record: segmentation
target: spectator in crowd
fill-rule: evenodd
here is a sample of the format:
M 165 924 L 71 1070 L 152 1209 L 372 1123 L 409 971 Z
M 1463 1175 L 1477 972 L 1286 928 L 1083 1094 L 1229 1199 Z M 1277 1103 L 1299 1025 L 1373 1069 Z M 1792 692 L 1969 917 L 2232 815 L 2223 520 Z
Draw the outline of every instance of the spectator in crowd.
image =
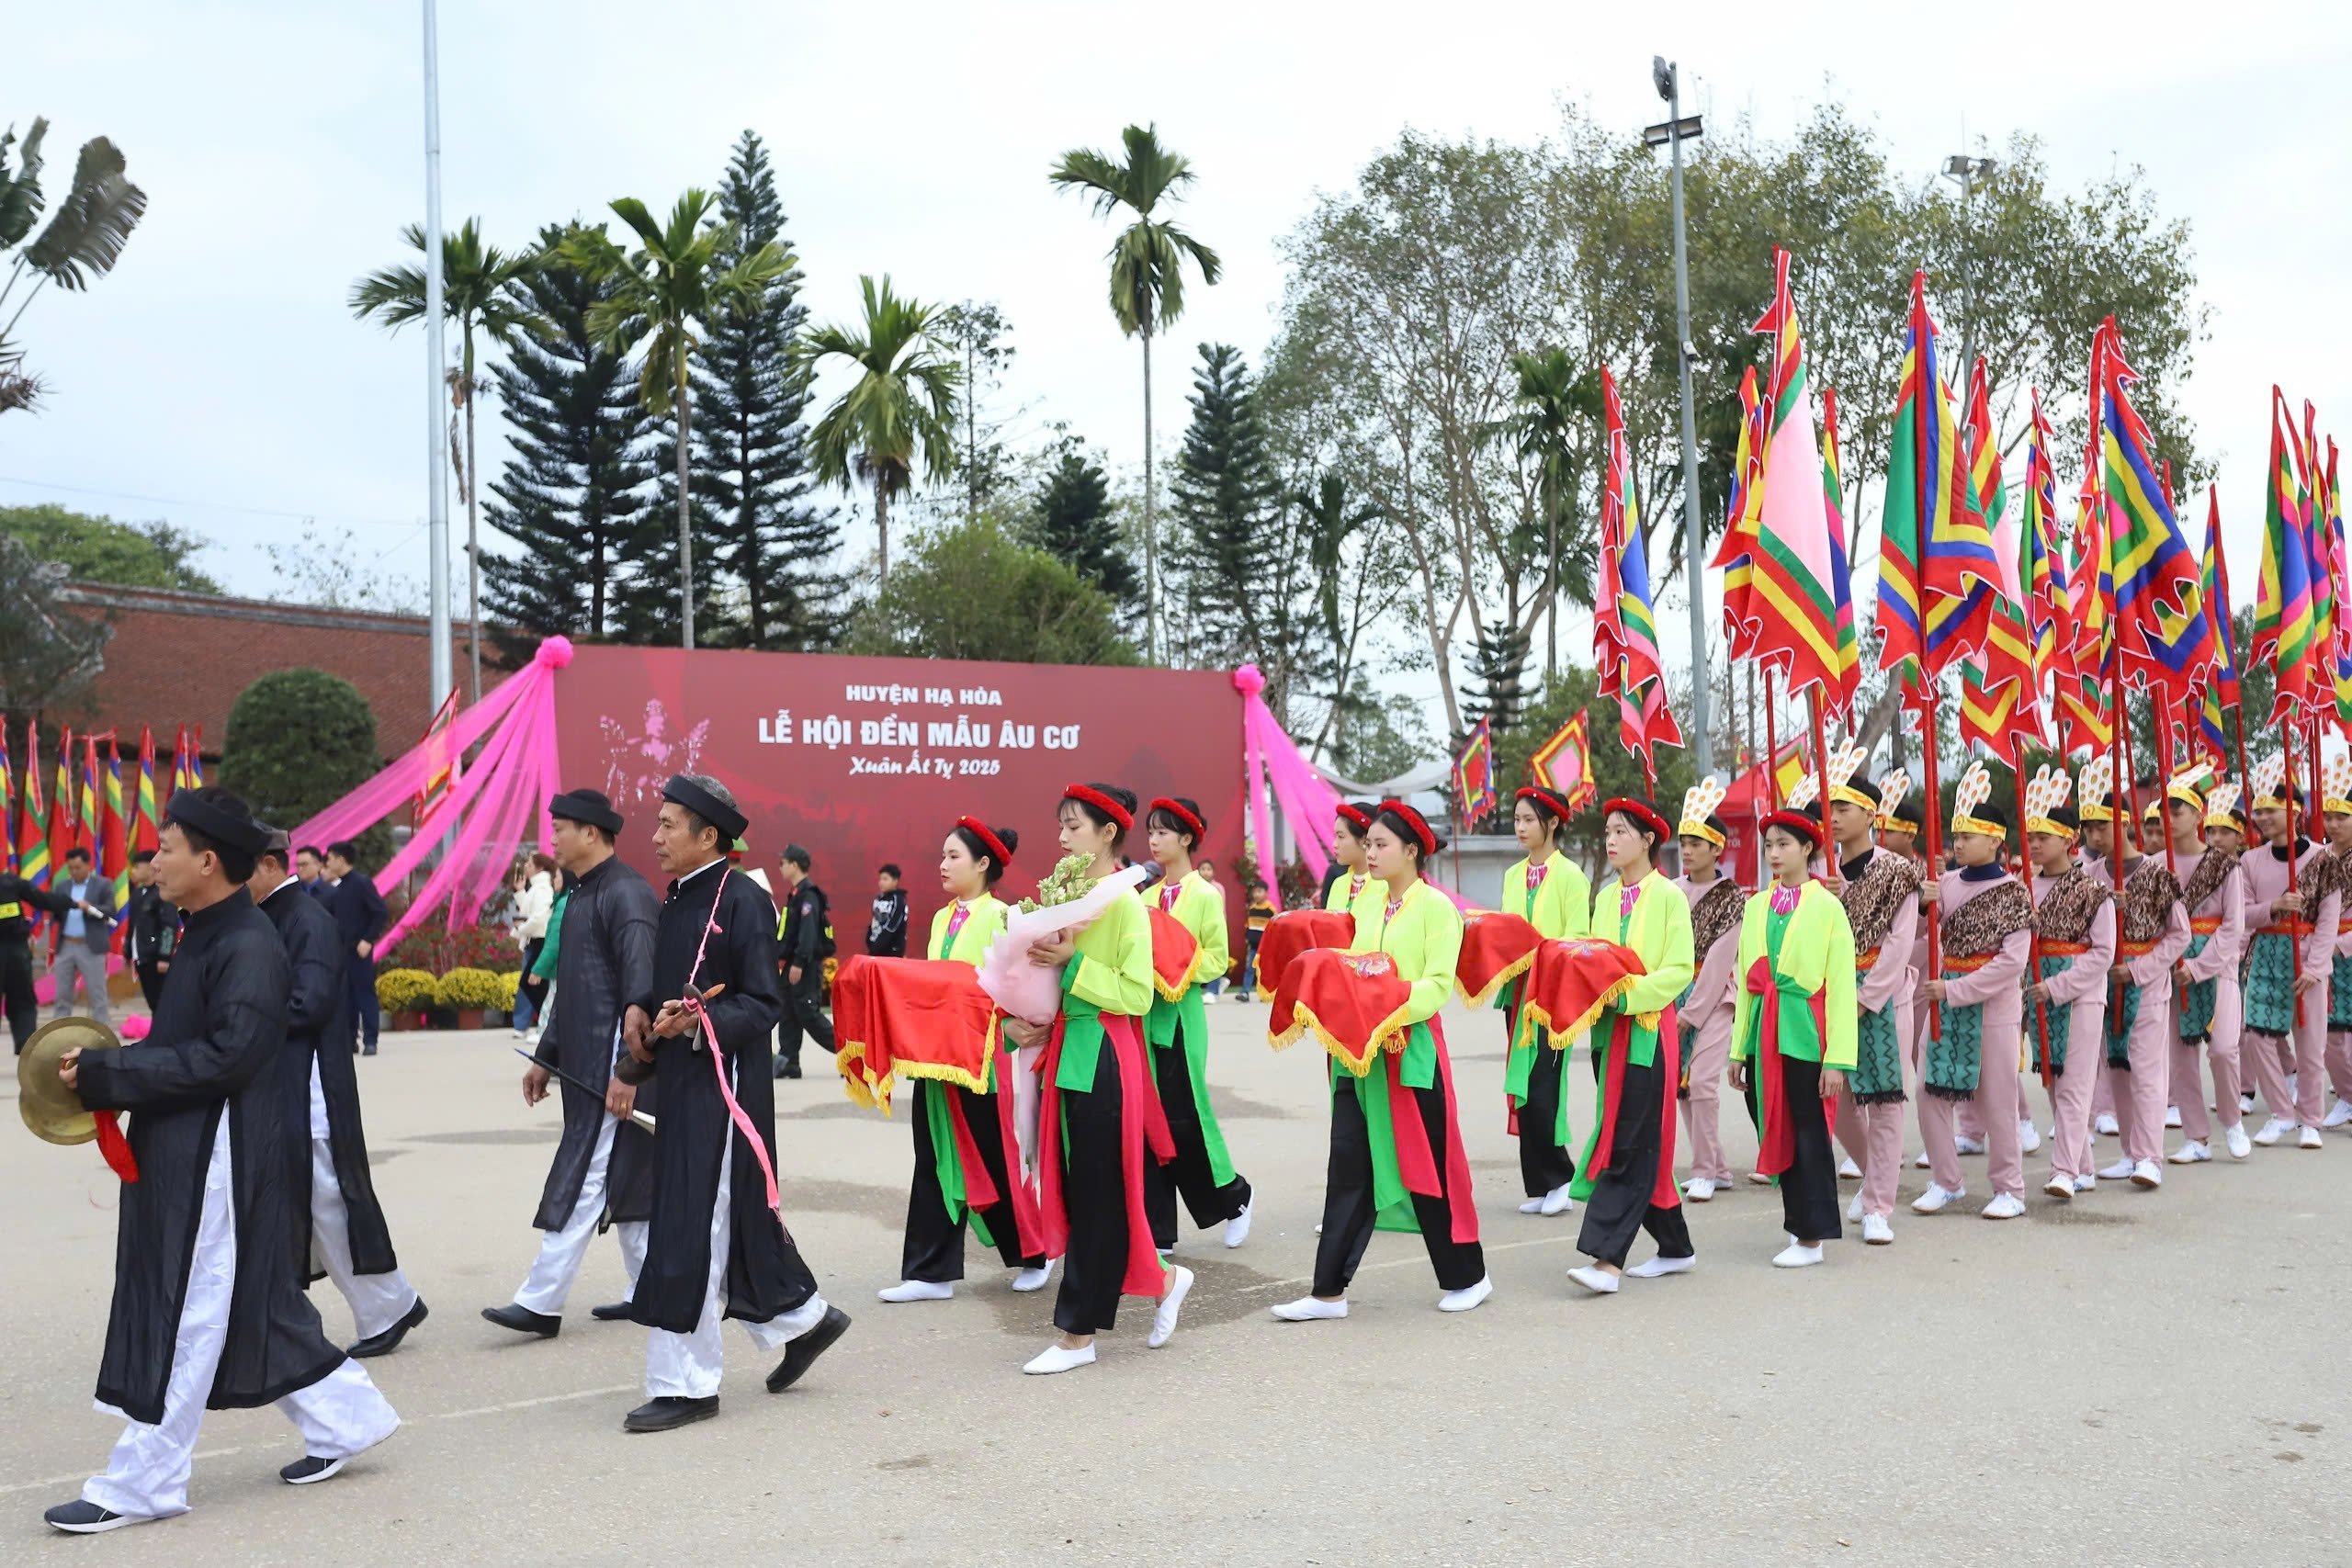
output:
M 534 852 L 525 869 L 525 881 L 518 897 L 516 934 L 522 949 L 521 965 L 523 976 L 517 987 L 517 1002 L 514 1021 L 514 1033 L 521 1038 L 546 1002 L 547 982 L 535 975 L 538 959 L 546 942 L 556 894 L 556 861 L 545 852 Z
M 72 906 L 63 894 L 53 888 L 39 888 L 18 875 L 0 874 L 0 992 L 16 1052 L 19 1055 L 39 1026 L 39 1010 L 29 942 L 34 921 L 41 912 L 62 917 Z
M 1240 985 L 1242 995 L 1255 995 L 1256 958 L 1264 931 L 1277 912 L 1267 886 L 1263 882 L 1252 883 L 1250 905 L 1248 911 L 1247 953 Z
M 323 852 L 315 845 L 303 845 L 297 848 L 295 874 L 310 895 L 325 900 L 333 891 L 333 881 L 326 874 Z
M 802 1077 L 799 1055 L 804 1032 L 829 1054 L 835 1049 L 831 1023 L 820 1009 L 824 960 L 835 952 L 826 896 L 811 878 L 812 858 L 805 846 L 787 844 L 779 862 L 782 913 L 779 939 L 779 962 L 785 972 L 781 1044 L 774 1069 L 775 1078 Z
M 1226 893 L 1216 875 L 1215 864 L 1212 860 L 1204 859 L 1195 863 L 1194 870 L 1215 895 L 1222 908 Z M 1204 1004 L 1215 1004 L 1220 1000 L 1226 976 L 1220 975 L 1215 978 L 1203 983 L 1203 1000 Z
M 877 956 L 902 957 L 906 953 L 908 902 L 899 865 L 886 863 L 877 874 L 877 892 L 872 903 L 866 943 L 867 953 Z
M 89 849 L 77 845 L 68 850 L 59 886 L 69 902 L 62 922 L 62 936 L 51 964 L 56 991 L 52 1017 L 62 1019 L 74 1013 L 72 998 L 77 982 L 83 994 L 83 1011 L 103 1026 L 111 1022 L 105 968 L 117 919 L 113 882 L 94 870 Z
M 129 873 L 133 889 L 124 913 L 127 929 L 125 952 L 152 1014 L 155 1007 L 177 938 L 178 913 L 157 888 L 153 863 L 155 852 L 143 850 L 134 852 Z
M 328 845 L 325 865 L 334 885 L 329 905 L 346 951 L 347 1012 L 354 1040 L 364 1055 L 377 1055 L 380 1026 L 380 1010 L 375 987 L 374 946 L 389 924 L 386 904 L 368 874 L 357 868 L 359 851 L 355 841 L 345 840 Z

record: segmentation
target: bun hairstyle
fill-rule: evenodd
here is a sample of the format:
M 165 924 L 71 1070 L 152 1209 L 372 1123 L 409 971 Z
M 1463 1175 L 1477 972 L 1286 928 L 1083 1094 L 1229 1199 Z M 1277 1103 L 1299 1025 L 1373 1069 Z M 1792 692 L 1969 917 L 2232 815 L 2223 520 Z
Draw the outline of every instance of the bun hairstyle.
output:
M 1138 798 L 1133 792 L 1107 783 L 1096 782 L 1069 787 L 1063 796 L 1065 803 L 1075 804 L 1095 827 L 1114 829 L 1113 849 L 1121 848 L 1133 823 Z
M 1017 831 L 1010 828 L 989 828 L 987 832 L 998 841 L 997 846 L 991 846 L 973 826 L 960 820 L 950 833 L 966 850 L 975 862 L 986 861 L 985 884 L 989 886 L 995 886 L 1006 871 L 1006 860 L 1017 851 L 1019 839 Z
M 1196 853 L 1201 850 L 1207 829 L 1207 824 L 1197 803 L 1187 797 L 1162 797 L 1152 801 L 1146 820 L 1146 830 L 1163 829 L 1181 834 L 1190 839 L 1187 853 Z

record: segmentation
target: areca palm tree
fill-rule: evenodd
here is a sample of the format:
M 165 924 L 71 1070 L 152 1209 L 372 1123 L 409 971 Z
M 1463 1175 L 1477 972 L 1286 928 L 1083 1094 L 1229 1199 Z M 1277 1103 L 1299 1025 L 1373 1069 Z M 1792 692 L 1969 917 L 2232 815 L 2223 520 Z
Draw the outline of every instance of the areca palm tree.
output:
M 146 209 L 146 194 L 126 178 L 126 159 L 107 137 L 93 138 L 80 148 L 70 186 L 48 224 L 29 244 L 23 244 L 47 204 L 40 179 L 48 120 L 36 118 L 19 145 L 13 125 L 0 134 L 0 252 L 17 252 L 0 288 L 0 309 L 5 309 L 25 274 L 33 274 L 29 288 L 0 328 L 0 412 L 33 408 L 43 389 L 40 378 L 22 372 L 23 352 L 14 345 L 13 332 L 27 308 L 48 282 L 74 292 L 110 271 Z M 17 147 L 16 169 L 9 170 L 11 147 Z
M 537 331 L 540 323 L 518 288 L 540 265 L 535 251 L 511 255 L 482 241 L 479 219 L 469 217 L 458 231 L 442 235 L 443 317 L 458 331 L 461 365 L 447 371 L 453 401 L 464 417 L 461 492 L 467 507 L 471 701 L 481 697 L 478 483 L 475 402 L 483 383 L 477 374 L 478 336 L 504 347 L 522 333 Z M 348 301 L 357 320 L 374 319 L 391 332 L 425 318 L 426 282 L 422 265 L 407 264 L 383 268 L 355 284 Z M 422 225 L 411 224 L 402 231 L 409 247 L 422 254 L 427 243 Z
M 1146 554 L 1147 650 L 1156 657 L 1158 626 L 1155 498 L 1152 443 L 1151 344 L 1154 333 L 1176 321 L 1183 310 L 1184 262 L 1188 256 L 1199 268 L 1204 284 L 1216 284 L 1222 265 L 1216 252 L 1172 223 L 1153 217 L 1162 198 L 1174 202 L 1195 177 L 1187 158 L 1159 144 L 1155 126 L 1128 126 L 1124 132 L 1125 163 L 1116 162 L 1100 151 L 1081 148 L 1066 152 L 1048 175 L 1055 187 L 1087 194 L 1098 218 L 1109 218 L 1124 207 L 1136 216 L 1110 249 L 1110 307 L 1125 335 L 1141 338 L 1144 384 L 1144 525 Z
M 813 366 L 833 356 L 849 362 L 859 379 L 823 413 L 812 431 L 812 449 L 820 480 L 848 489 L 854 481 L 871 482 L 875 498 L 878 576 L 887 583 L 888 569 L 888 509 L 890 501 L 909 490 L 919 462 L 926 479 L 938 482 L 952 474 L 956 397 L 961 367 L 930 336 L 933 308 L 896 295 L 887 275 L 879 281 L 863 275 L 864 321 L 857 327 L 832 324 L 807 333 L 799 349 L 802 360 Z
M 1571 581 L 1565 586 L 1581 597 L 1589 597 L 1589 574 L 1578 572 L 1575 561 L 1564 559 L 1563 526 L 1566 506 L 1576 491 L 1577 437 L 1600 417 L 1600 388 L 1592 372 L 1577 368 L 1565 348 L 1555 346 L 1540 352 L 1513 354 L 1510 366 L 1518 380 L 1513 394 L 1513 412 L 1487 431 L 1490 438 L 1510 442 L 1519 457 L 1537 476 L 1544 532 L 1541 546 L 1545 560 L 1543 592 L 1547 608 L 1546 682 L 1557 679 L 1557 608 L 1564 570 Z
M 689 650 L 695 644 L 690 480 L 691 418 L 690 367 L 702 341 L 697 333 L 726 313 L 757 305 L 767 284 L 794 267 L 793 253 L 773 241 L 728 261 L 740 238 L 736 226 L 711 219 L 718 199 L 698 188 L 681 195 L 666 224 L 658 223 L 641 201 L 617 198 L 609 207 L 639 237 L 639 247 L 625 254 L 601 229 L 577 228 L 564 242 L 563 255 L 585 276 L 610 283 L 613 292 L 590 308 L 585 322 L 591 333 L 609 347 L 643 344 L 640 400 L 658 418 L 675 412 L 682 643 Z

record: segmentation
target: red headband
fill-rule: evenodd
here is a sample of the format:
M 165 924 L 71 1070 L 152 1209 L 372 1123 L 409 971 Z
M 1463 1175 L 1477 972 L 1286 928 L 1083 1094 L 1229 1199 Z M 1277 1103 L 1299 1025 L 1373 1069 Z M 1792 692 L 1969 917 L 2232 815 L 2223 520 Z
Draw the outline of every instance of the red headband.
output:
M 1360 835 L 1369 829 L 1372 819 L 1370 816 L 1353 805 L 1343 802 L 1336 806 L 1336 815 L 1352 824 Z
M 1091 806 L 1110 818 L 1123 832 L 1131 829 L 1133 825 L 1133 813 L 1105 793 L 1084 784 L 1071 784 L 1065 788 L 1064 799 L 1074 800 Z
M 1794 809 L 1781 809 L 1769 814 L 1764 824 L 1766 828 L 1777 827 L 1807 838 L 1818 851 L 1825 845 L 1824 828 L 1819 819 Z
M 1198 816 L 1172 798 L 1159 797 L 1151 800 L 1149 809 L 1155 812 L 1164 812 L 1175 818 L 1192 831 L 1197 842 L 1205 839 L 1205 826 Z
M 1400 800 L 1389 799 L 1381 803 L 1380 811 L 1385 814 L 1394 814 L 1411 829 L 1426 855 L 1434 855 L 1436 852 L 1436 837 L 1421 816 L 1410 806 Z
M 1671 826 L 1657 809 L 1646 802 L 1626 797 L 1619 797 L 1605 801 L 1602 814 L 1617 813 L 1625 815 L 1653 831 L 1659 845 L 1675 837 Z
M 1564 822 L 1568 813 L 1566 798 L 1557 792 L 1539 786 L 1522 786 L 1516 791 L 1514 800 L 1528 800 Z
M 1013 853 L 989 827 L 976 818 L 967 816 L 957 818 L 956 827 L 969 832 L 979 840 L 993 858 L 1000 870 L 1007 866 Z

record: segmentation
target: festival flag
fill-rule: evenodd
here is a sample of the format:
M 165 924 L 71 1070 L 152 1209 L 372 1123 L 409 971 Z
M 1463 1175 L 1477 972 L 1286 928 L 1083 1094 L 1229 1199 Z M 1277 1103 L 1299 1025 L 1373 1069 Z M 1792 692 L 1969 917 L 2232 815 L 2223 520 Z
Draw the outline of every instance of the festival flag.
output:
M 1845 696 L 1839 711 L 1849 711 L 1860 681 L 1860 655 L 1853 604 L 1842 479 L 1842 457 L 1838 434 L 1838 397 L 1834 388 L 1825 388 L 1823 457 L 1825 500 L 1832 556 L 1832 582 L 1838 609 L 1837 640 L 1839 669 L 1838 683 Z
M 128 876 L 130 850 L 119 751 L 115 741 L 109 738 L 100 827 L 98 869 L 114 883 L 114 908 L 119 911 L 127 906 L 130 890 Z M 121 927 L 117 927 L 117 942 L 121 941 Z
M 62 729 L 48 823 L 47 859 L 51 879 L 63 871 L 66 854 L 74 845 L 75 820 L 74 810 L 74 790 L 71 760 L 73 737 L 70 728 Z
M 2110 538 L 2109 564 L 2113 584 L 2111 633 L 2124 683 L 2166 694 L 2165 706 L 2181 701 L 2218 656 L 2209 619 L 2203 612 L 2199 564 L 2178 525 L 2168 494 L 2159 479 L 2151 434 L 2130 400 L 2128 388 L 2139 378 L 2123 356 L 2120 333 L 2111 315 L 2101 325 L 2094 352 L 2094 418 Z
M 1759 390 L 1754 366 L 1745 368 L 1739 389 L 1741 413 L 1726 513 L 1724 536 L 1711 564 L 1724 571 L 1724 623 L 1729 642 L 1729 657 L 1735 660 L 1750 657 L 1754 617 L 1750 605 L 1756 541 L 1755 526 L 1761 502 L 1761 460 L 1766 439 L 1766 406 Z
M 2061 749 L 2070 752 L 2085 749 L 2104 753 L 2114 739 L 2106 676 L 2111 649 L 2107 608 L 2111 597 L 2108 556 L 2109 530 L 2098 525 L 2095 477 L 2086 450 L 2084 479 L 2077 497 L 2077 513 L 2073 536 L 2075 552 L 2067 589 L 2073 637 L 2061 639 L 2065 669 L 2056 682 Z
M 133 851 L 153 852 L 160 847 L 160 814 L 154 777 L 154 750 L 153 734 L 149 727 L 142 725 L 140 752 L 140 770 L 135 816 L 132 826 L 131 847 Z
M 102 799 L 98 786 L 97 741 L 95 735 L 85 735 L 83 739 L 84 753 L 75 824 L 75 844 L 88 852 L 95 868 L 100 861 L 100 831 L 102 828 Z
M 170 794 L 187 787 L 186 760 L 187 742 L 187 729 L 184 724 L 176 728 L 173 750 L 171 785 Z
M 1950 395 L 1938 370 L 1937 330 L 1925 304 L 1925 272 L 1915 273 L 1898 404 L 1891 434 L 1875 625 L 1883 638 L 1882 667 L 1894 670 L 1905 660 L 1917 660 L 1929 683 L 1955 659 L 1980 648 L 1986 630 L 1984 615 L 1965 615 L 1970 581 L 1997 579 L 1999 569 L 1988 527 L 1970 490 Z
M 2337 476 L 2337 447 L 2332 435 L 2327 441 L 2327 458 L 2324 470 L 2318 467 L 2314 449 L 2314 470 L 2323 480 L 2314 496 L 2316 519 L 2326 546 L 2333 649 L 2328 663 L 2333 706 L 2339 730 L 2352 739 L 2352 615 L 2345 611 L 2345 595 L 2352 578 L 2348 573 Z
M 2269 660 L 2276 672 L 2276 694 L 2271 717 L 2273 723 L 2302 716 L 2313 698 L 2316 625 L 2303 517 L 2304 495 L 2290 460 L 2290 437 L 2283 394 L 2274 386 L 2272 434 L 2258 595 L 2248 657 L 2255 661 Z
M 2021 574 L 2033 647 L 2038 688 L 2041 678 L 2060 672 L 2062 649 L 2071 652 L 2061 634 L 2068 616 L 2067 589 L 2058 547 L 2058 520 L 2052 430 L 2040 402 L 2038 388 L 2031 390 L 2021 538 L 2025 555 Z
M 1531 780 L 1540 786 L 1558 791 L 1566 796 L 1571 811 L 1579 811 L 1598 798 L 1598 786 L 1593 778 L 1589 754 L 1589 709 L 1579 709 L 1535 751 L 1530 761 Z
M 1601 367 L 1606 443 L 1601 513 L 1600 581 L 1595 601 L 1595 642 L 1600 694 L 1619 698 L 1623 744 L 1642 758 L 1646 774 L 1654 772 L 1654 746 L 1661 743 L 1680 746 L 1683 739 L 1665 700 L 1662 661 L 1657 647 L 1645 547 L 1630 482 L 1630 458 L 1617 387 L 1608 367 Z
M 2214 631 L 2219 656 L 2203 688 L 2199 730 L 2208 750 L 2226 772 L 2230 740 L 2224 728 L 2225 714 L 2242 701 L 2226 566 L 2222 547 L 2217 490 L 2209 490 L 2209 519 L 2203 558 L 2202 597 Z
M 1984 361 L 1980 356 L 1972 368 L 1966 434 L 1971 490 L 1984 516 L 1990 520 L 2002 575 L 1999 582 L 1974 581 L 1968 595 L 1985 599 L 1986 639 L 1976 660 L 1963 667 L 1960 733 L 1963 741 L 1982 741 L 1992 754 L 2016 766 L 2025 742 L 2042 743 L 2033 642 L 2029 625 L 2024 573 L 2030 564 L 2018 521 L 2009 513 L 1989 405 L 1989 382 Z
M 447 796 L 456 779 L 456 758 L 447 742 L 457 710 L 458 692 L 454 685 L 446 696 L 427 728 L 423 740 L 428 754 L 428 772 L 426 781 L 413 801 L 412 825 L 420 831 Z
M 9 875 L 18 874 L 18 859 L 16 838 L 14 773 L 7 748 L 5 724 L 0 724 L 0 864 Z
M 202 726 L 198 724 L 192 727 L 190 746 L 188 755 L 188 787 L 192 789 L 205 788 L 202 755 Z
M 1494 757 L 1489 717 L 1482 716 L 1471 729 L 1454 765 L 1457 803 L 1464 828 L 1480 820 L 1498 802 L 1494 782 Z
M 49 852 L 40 776 L 40 750 L 38 740 L 38 720 L 28 721 L 27 759 L 23 773 L 23 799 L 17 819 L 14 850 L 18 874 L 37 888 L 47 889 L 51 880 L 51 863 Z

